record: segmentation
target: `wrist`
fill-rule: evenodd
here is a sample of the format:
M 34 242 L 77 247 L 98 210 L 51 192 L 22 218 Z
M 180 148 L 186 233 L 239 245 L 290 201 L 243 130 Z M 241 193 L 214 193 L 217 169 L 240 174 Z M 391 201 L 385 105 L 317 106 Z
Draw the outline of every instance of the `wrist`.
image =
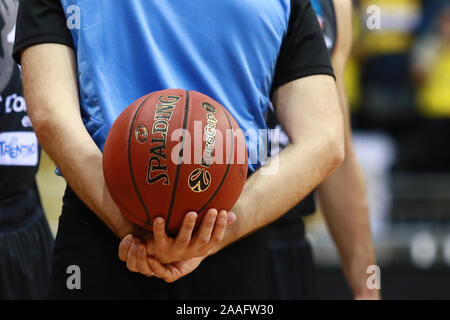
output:
M 115 216 L 114 222 L 113 220 L 111 224 L 112 226 L 110 228 L 113 232 L 119 239 L 123 239 L 126 235 L 132 234 L 134 238 L 135 237 L 144 240 L 145 236 L 145 233 L 149 231 L 147 231 L 133 223 L 129 220 L 123 215 L 119 212 L 119 214 Z

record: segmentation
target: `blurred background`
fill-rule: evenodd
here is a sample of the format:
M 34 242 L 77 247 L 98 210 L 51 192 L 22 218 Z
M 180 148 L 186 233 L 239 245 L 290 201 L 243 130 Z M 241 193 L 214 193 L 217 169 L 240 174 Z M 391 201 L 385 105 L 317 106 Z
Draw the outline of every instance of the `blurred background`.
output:
M 357 154 L 364 172 L 367 186 L 374 243 L 377 256 L 377 263 L 381 269 L 381 287 L 383 299 L 407 299 L 450 298 L 450 0 L 362 0 L 354 2 L 354 46 L 352 58 L 347 67 L 346 82 L 352 110 L 353 138 Z M 317 266 L 317 293 L 320 298 L 352 298 L 340 268 L 337 253 L 319 213 L 308 219 L 309 237 L 313 244 Z M 374 4 L 379 10 L 381 19 L 378 27 L 373 19 L 375 13 Z
M 364 172 L 367 186 L 374 242 L 377 256 L 377 263 L 381 270 L 381 287 L 383 299 L 450 299 L 450 0 L 355 0 L 354 25 L 354 51 L 347 68 L 346 81 L 351 106 L 354 144 Z M 317 269 L 317 297 L 324 299 L 351 299 L 352 295 L 341 271 L 336 250 L 319 212 L 307 219 L 308 236 L 313 245 Z M 61 207 L 61 200 L 65 185 L 64 180 L 54 174 L 54 165 L 44 153 L 37 178 L 45 211 L 55 234 Z M 374 4 L 379 9 L 380 17 L 379 26 L 372 20 Z

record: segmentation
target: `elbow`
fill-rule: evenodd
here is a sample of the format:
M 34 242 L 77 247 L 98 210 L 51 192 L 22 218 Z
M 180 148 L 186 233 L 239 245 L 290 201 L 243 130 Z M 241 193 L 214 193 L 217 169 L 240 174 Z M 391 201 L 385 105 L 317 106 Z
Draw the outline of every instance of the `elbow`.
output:
M 29 115 L 32 125 L 34 131 L 39 141 L 42 145 L 44 141 L 48 138 L 54 138 L 53 133 L 53 129 L 55 122 L 52 118 L 51 114 L 47 108 L 45 108 L 43 103 L 39 104 L 35 103 L 32 99 L 28 99 L 27 102 L 28 115 Z
M 342 141 L 337 147 L 336 145 L 336 150 L 334 154 L 333 163 L 333 164 L 336 170 L 344 161 L 346 156 L 344 142 Z
M 49 128 L 49 119 L 45 112 L 44 112 L 38 108 L 31 108 L 29 104 L 28 107 L 28 112 L 33 128 L 34 132 L 38 135 L 38 137 L 44 132 L 46 132 Z
M 344 135 L 342 134 L 336 134 L 331 138 L 328 144 L 329 146 L 328 150 L 329 150 L 330 169 L 330 173 L 334 171 L 341 166 L 345 159 L 346 154 L 345 147 L 345 142 Z

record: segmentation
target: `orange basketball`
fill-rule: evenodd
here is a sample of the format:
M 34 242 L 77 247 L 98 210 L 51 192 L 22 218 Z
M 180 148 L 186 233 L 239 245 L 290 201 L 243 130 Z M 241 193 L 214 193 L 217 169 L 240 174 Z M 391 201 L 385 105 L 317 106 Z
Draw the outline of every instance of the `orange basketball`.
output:
M 211 208 L 230 211 L 240 196 L 247 176 L 248 160 L 244 135 L 233 117 L 221 104 L 209 97 L 198 92 L 179 89 L 170 89 L 151 93 L 135 101 L 120 114 L 110 129 L 103 151 L 103 169 L 107 186 L 115 202 L 126 217 L 139 226 L 151 230 L 154 219 L 159 216 L 165 219 L 168 233 L 173 234 L 177 232 L 186 213 L 193 210 L 199 214 L 198 224 L 207 210 Z

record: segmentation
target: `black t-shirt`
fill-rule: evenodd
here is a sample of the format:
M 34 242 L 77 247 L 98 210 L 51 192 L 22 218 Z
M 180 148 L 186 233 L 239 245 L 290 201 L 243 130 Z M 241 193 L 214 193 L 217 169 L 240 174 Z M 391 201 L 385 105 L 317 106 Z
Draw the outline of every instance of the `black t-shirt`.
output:
M 328 49 L 333 52 L 335 48 L 337 40 L 337 23 L 335 10 L 333 0 L 312 0 L 312 4 L 316 12 L 318 20 L 322 29 L 323 36 Z
M 13 56 L 16 62 L 20 64 L 20 52 L 24 49 L 42 43 L 57 43 L 69 46 L 73 48 L 73 41 L 70 31 L 66 25 L 66 18 L 60 0 L 22 0 L 20 4 L 17 19 L 16 32 Z
M 275 75 L 272 87 L 273 90 L 286 83 L 307 76 L 317 74 L 326 74 L 334 76 L 333 70 L 331 65 L 330 54 L 326 47 L 322 32 L 314 11 L 309 1 L 294 0 L 290 2 L 292 6 L 288 32 L 281 47 L 277 65 L 275 71 Z
M 36 136 L 33 131 L 23 95 L 22 81 L 20 69 L 11 57 L 13 46 L 14 30 L 18 5 L 18 0 L 2 0 L 0 4 L 0 125 L 0 202 L 9 201 L 25 195 L 31 187 L 35 187 L 35 175 L 38 169 L 40 152 Z

